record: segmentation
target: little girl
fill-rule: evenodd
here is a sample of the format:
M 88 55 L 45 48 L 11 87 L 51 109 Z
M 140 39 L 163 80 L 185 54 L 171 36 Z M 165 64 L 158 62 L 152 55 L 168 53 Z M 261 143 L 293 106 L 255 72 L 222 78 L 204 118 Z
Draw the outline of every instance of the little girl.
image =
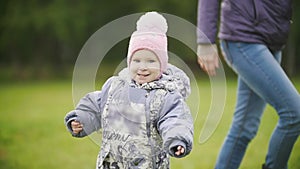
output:
M 101 149 L 97 161 L 97 168 L 102 169 L 118 168 L 127 169 L 137 168 L 142 169 L 169 169 L 169 155 L 179 158 L 188 155 L 192 149 L 193 139 L 193 120 L 185 101 L 190 91 L 189 80 L 185 73 L 176 67 L 168 64 L 167 38 L 166 34 L 167 30 L 167 23 L 164 17 L 156 12 L 149 12 L 139 18 L 137 25 L 137 29 L 132 35 L 130 39 L 127 58 L 127 63 L 128 67 L 121 71 L 118 76 L 112 77 L 106 81 L 101 90 L 90 93 L 81 99 L 75 110 L 68 113 L 65 118 L 65 123 L 68 129 L 74 137 L 84 137 L 100 129 L 102 130 L 102 140 Z

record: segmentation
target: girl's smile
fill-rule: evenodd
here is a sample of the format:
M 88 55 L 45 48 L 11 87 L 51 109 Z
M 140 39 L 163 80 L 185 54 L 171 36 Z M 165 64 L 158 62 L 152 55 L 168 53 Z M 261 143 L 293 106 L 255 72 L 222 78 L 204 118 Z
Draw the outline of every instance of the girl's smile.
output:
M 160 68 L 160 63 L 157 57 L 152 51 L 144 49 L 140 50 L 139 50 L 134 53 L 131 59 L 129 68 L 130 70 L 131 78 L 139 84 L 147 83 L 155 80 L 159 78 L 161 73 Z

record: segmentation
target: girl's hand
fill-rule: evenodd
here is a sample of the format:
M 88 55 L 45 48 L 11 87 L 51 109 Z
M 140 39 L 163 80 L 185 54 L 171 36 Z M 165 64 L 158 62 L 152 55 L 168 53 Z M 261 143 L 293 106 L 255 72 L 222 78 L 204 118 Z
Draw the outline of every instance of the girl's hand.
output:
M 83 125 L 79 122 L 75 120 L 71 122 L 71 127 L 74 134 L 77 134 L 83 130 Z
M 184 147 L 180 146 L 178 146 L 177 149 L 177 151 L 175 151 L 175 155 L 179 156 L 183 154 L 184 154 L 185 150 Z

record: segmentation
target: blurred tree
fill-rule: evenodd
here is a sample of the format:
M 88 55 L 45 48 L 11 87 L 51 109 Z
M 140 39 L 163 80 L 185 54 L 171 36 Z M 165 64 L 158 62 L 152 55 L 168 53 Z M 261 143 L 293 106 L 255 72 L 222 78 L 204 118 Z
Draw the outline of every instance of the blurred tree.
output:
M 66 55 L 72 55 L 72 47 L 77 44 L 75 43 L 74 39 L 81 39 L 85 31 L 85 17 L 86 7 L 82 1 L 78 1 L 77 3 L 72 2 L 55 0 L 56 1 L 40 1 L 36 0 L 26 1 L 11 0 L 6 2 L 5 5 L 6 6 L 4 15 L 1 19 L 1 55 L 2 55 L 1 60 L 2 62 L 4 57 L 10 63 L 11 63 L 15 72 L 18 77 L 23 76 L 24 67 L 29 66 L 35 71 L 34 75 L 39 75 L 45 67 L 52 66 L 54 71 L 59 71 L 63 68 L 62 63 L 68 59 L 65 59 Z
M 17 0 L 1 0 L 0 5 L 0 68 L 6 67 L 13 70 L 15 77 L 20 78 L 49 76 L 49 71 L 56 76 L 60 76 L 72 68 L 81 49 L 84 44 L 91 35 L 104 25 L 117 18 L 130 14 L 155 10 L 160 12 L 172 14 L 178 16 L 196 24 L 197 6 L 197 0 L 190 1 L 174 0 L 160 0 L 146 1 L 134 0 L 122 1 L 112 0 L 108 1 L 90 0 L 86 1 L 74 0 L 44 0 L 46 1 L 34 0 L 23 1 Z M 300 54 L 299 51 L 300 37 L 299 26 L 300 11 L 294 10 L 294 16 L 289 44 L 285 51 L 284 66 L 289 74 L 295 74 L 300 68 L 295 65 L 299 65 L 299 58 L 295 57 Z M 119 48 L 113 48 L 117 50 L 110 53 L 117 56 L 124 57 L 124 50 L 127 44 L 124 41 Z M 186 60 L 190 60 L 195 63 L 195 58 L 189 54 L 179 54 Z M 174 47 L 170 48 L 174 53 L 178 52 L 185 53 L 185 49 Z M 171 46 L 183 44 L 171 42 Z M 298 1 L 294 1 L 296 7 L 300 5 Z
M 293 1 L 293 16 L 292 21 L 291 28 L 287 45 L 285 51 L 284 50 L 283 66 L 287 73 L 288 74 L 292 76 L 300 75 L 300 68 L 296 65 L 300 65 L 300 57 L 296 57 L 300 55 L 300 48 L 299 50 L 300 44 L 300 30 L 299 32 L 300 26 L 300 10 L 295 9 L 300 6 L 300 1 Z

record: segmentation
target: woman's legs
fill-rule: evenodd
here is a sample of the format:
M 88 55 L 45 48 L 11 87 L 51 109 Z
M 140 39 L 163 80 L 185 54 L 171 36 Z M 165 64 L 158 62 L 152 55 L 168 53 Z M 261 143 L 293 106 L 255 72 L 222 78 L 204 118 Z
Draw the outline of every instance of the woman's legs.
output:
M 271 53 L 267 47 L 261 44 L 240 43 L 223 41 L 222 44 L 224 55 L 228 63 L 238 75 L 239 77 L 238 100 L 234 117 L 231 128 L 223 146 L 215 168 L 224 168 L 229 169 L 238 167 L 242 159 L 247 146 L 249 142 L 254 136 L 258 127 L 260 118 L 266 102 L 275 108 L 279 116 L 279 121 L 270 141 L 269 146 L 268 154 L 266 158 L 266 166 L 269 168 L 278 168 L 282 169 L 286 167 L 289 156 L 300 131 L 300 97 L 298 92 L 288 78 L 280 66 L 281 52 Z
M 238 168 L 241 162 L 245 152 L 248 144 L 256 134 L 260 122 L 260 118 L 264 109 L 266 104 L 264 100 L 263 100 L 257 95 L 245 84 L 241 78 L 238 78 L 238 84 L 237 103 L 230 131 L 229 132 L 224 143 L 217 162 L 216 169 L 229 169 Z

